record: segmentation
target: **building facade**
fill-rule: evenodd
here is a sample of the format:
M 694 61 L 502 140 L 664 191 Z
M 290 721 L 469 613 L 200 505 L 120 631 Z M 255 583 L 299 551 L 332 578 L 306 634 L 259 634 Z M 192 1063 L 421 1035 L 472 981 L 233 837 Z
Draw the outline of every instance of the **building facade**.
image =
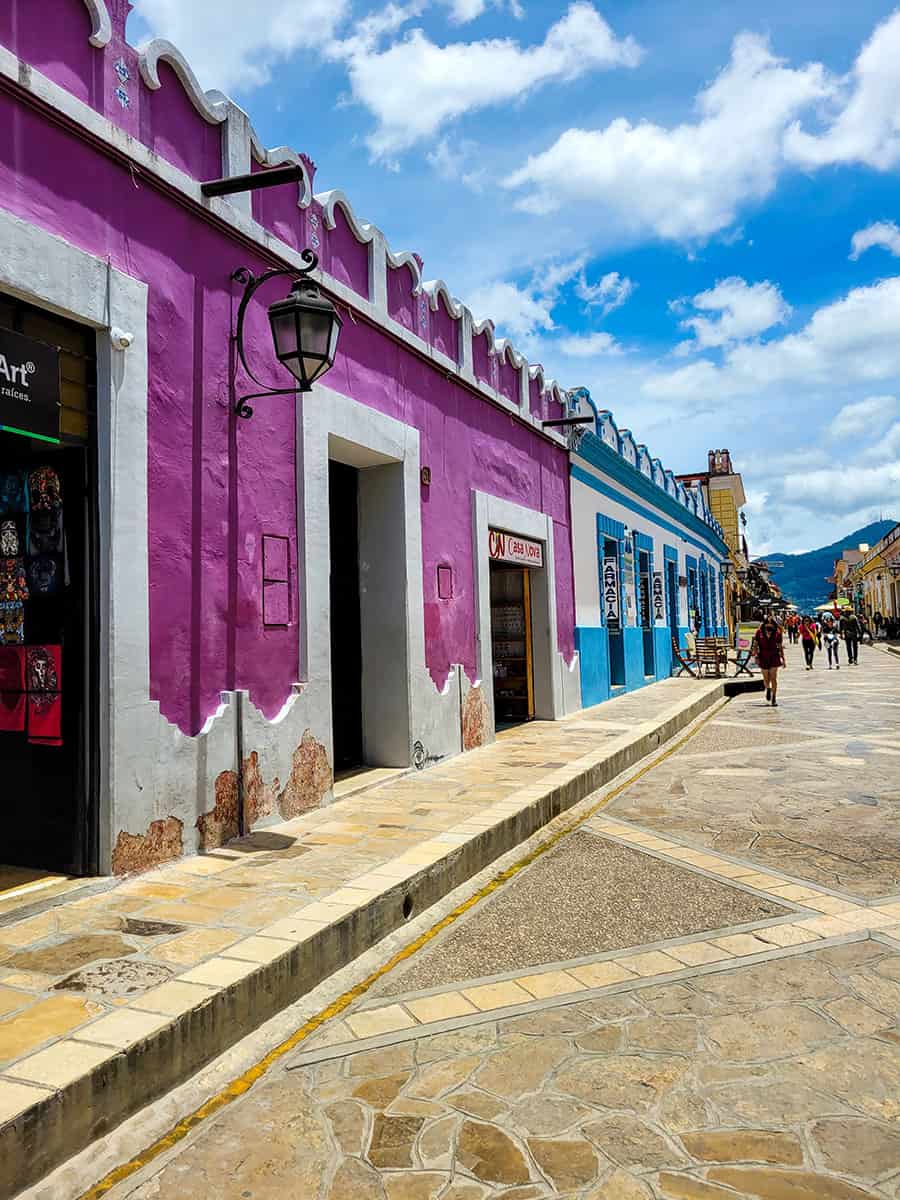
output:
M 178 49 L 161 40 L 136 49 L 126 41 L 127 0 L 9 0 L 0 7 L 0 351 L 18 374 L 0 398 L 0 486 L 10 563 L 0 684 L 5 772 L 4 859 L 72 871 L 129 871 L 220 844 L 238 833 L 331 801 L 336 769 L 421 766 L 492 740 L 497 725 L 530 717 L 558 718 L 583 703 L 575 628 L 568 441 L 544 423 L 567 412 L 566 394 L 452 298 L 443 281 L 424 282 L 418 256 L 394 252 L 340 191 L 316 191 L 314 164 L 293 149 L 264 149 L 244 111 L 218 92 L 204 93 Z M 235 415 L 236 402 L 253 387 L 236 359 L 235 327 L 242 289 L 234 270 L 300 269 L 306 246 L 319 256 L 317 279 L 344 319 L 335 366 L 308 396 L 259 399 L 249 421 Z M 289 382 L 274 360 L 265 306 L 288 289 L 283 279 L 249 305 L 246 326 L 247 359 L 277 388 Z M 300 183 L 217 198 L 202 193 L 201 182 L 285 164 L 297 166 Z M 40 374 L 43 403 L 21 416 L 29 365 Z
M 874 546 L 862 545 L 855 551 L 847 551 L 835 565 L 835 583 L 838 595 L 845 595 L 870 623 L 878 613 L 887 622 L 895 623 L 900 620 L 900 524 L 896 524 Z
M 696 474 L 675 476 L 687 489 L 698 489 L 702 492 L 706 506 L 718 524 L 729 551 L 724 583 L 724 614 L 729 639 L 733 641 L 739 624 L 750 597 L 747 583 L 749 564 L 745 537 L 742 528 L 742 509 L 746 501 L 742 478 L 733 468 L 729 449 L 709 450 L 707 471 Z
M 583 704 L 595 704 L 623 691 L 629 691 L 670 675 L 673 661 L 672 639 L 683 647 L 688 630 L 703 636 L 726 634 L 724 565 L 729 559 L 729 547 L 701 488 L 687 488 L 626 429 L 618 429 L 611 411 L 597 410 L 586 388 L 570 392 L 572 411 L 592 418 L 578 438 L 571 456 L 571 500 L 576 619 L 575 636 L 580 662 Z

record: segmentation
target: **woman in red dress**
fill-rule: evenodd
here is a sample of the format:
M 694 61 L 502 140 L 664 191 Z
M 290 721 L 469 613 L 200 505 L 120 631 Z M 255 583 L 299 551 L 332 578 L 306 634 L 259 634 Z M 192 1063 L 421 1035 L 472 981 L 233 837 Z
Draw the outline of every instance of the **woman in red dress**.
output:
M 782 632 L 773 617 L 769 614 L 757 631 L 755 639 L 755 656 L 762 673 L 766 688 L 766 701 L 777 707 L 778 670 L 785 665 Z

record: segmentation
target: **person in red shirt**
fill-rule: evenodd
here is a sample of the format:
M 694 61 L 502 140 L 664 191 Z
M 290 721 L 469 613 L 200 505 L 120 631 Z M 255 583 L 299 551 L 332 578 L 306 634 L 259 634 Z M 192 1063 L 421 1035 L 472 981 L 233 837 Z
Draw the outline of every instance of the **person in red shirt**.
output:
M 768 615 L 756 632 L 753 649 L 757 662 L 762 672 L 766 688 L 766 701 L 777 707 L 778 670 L 785 665 L 782 632 L 772 615 Z
M 816 622 L 811 616 L 805 616 L 802 620 L 800 628 L 800 637 L 805 657 L 807 670 L 813 669 L 813 660 L 818 641 L 819 634 Z

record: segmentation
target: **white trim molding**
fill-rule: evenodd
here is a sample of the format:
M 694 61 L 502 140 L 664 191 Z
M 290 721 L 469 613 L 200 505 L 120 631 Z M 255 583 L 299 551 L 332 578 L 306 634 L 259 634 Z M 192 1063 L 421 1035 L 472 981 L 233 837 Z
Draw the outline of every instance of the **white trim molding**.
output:
M 221 124 L 227 118 L 227 98 L 218 92 L 205 93 L 185 57 L 172 43 L 165 39 L 155 39 L 138 47 L 140 75 L 145 85 L 151 90 L 159 90 L 162 85 L 158 71 L 159 62 L 165 62 L 173 69 L 198 113 L 210 124 Z
M 102 49 L 110 42 L 112 35 L 112 28 L 111 21 L 105 0 L 83 0 L 86 6 L 92 21 L 92 30 L 89 40 L 90 44 L 96 48 Z

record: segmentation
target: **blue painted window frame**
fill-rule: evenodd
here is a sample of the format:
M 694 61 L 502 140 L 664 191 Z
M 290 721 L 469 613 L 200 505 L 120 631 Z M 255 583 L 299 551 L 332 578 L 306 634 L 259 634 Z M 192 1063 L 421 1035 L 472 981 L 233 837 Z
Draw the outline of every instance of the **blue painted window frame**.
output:
M 601 627 L 607 628 L 602 597 L 603 593 L 603 573 L 604 541 L 611 538 L 617 542 L 617 566 L 619 582 L 620 620 L 620 632 L 625 626 L 624 583 L 624 561 L 623 548 L 625 527 L 623 523 L 601 513 L 596 513 L 597 561 L 600 600 L 599 607 Z

